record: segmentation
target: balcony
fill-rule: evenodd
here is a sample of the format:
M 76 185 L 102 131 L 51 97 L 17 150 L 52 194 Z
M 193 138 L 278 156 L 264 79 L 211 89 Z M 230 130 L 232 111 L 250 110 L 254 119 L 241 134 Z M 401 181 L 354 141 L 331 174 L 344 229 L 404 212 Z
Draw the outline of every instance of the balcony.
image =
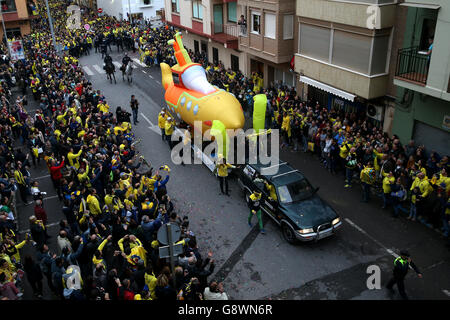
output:
M 420 86 L 425 87 L 427 82 L 429 65 L 429 57 L 423 52 L 418 50 L 418 47 L 413 47 L 409 48 L 403 48 L 398 51 L 395 78 L 399 80 L 405 81 Z
M 236 24 L 219 24 L 212 22 L 211 25 L 211 34 L 212 40 L 219 42 L 224 44 L 226 48 L 237 49 L 238 47 L 238 39 L 240 27 Z

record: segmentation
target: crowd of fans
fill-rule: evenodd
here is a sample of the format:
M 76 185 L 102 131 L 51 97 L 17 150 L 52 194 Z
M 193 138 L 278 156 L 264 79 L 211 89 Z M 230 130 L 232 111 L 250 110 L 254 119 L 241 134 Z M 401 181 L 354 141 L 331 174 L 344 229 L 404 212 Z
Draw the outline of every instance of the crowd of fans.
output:
M 2 105 L 0 120 L 1 141 L 0 150 L 1 235 L 0 244 L 0 295 L 2 299 L 16 300 L 22 296 L 24 280 L 28 281 L 36 298 L 43 299 L 43 283 L 45 279 L 55 298 L 82 300 L 173 300 L 228 299 L 222 284 L 206 279 L 214 270 L 215 264 L 211 252 L 201 253 L 194 233 L 190 230 L 188 216 L 180 217 L 168 193 L 167 187 L 171 169 L 166 165 L 157 166 L 156 170 L 139 153 L 130 122 L 130 113 L 119 107 L 112 113 L 105 96 L 85 78 L 77 59 L 94 47 L 93 33 L 66 30 L 66 3 L 49 0 L 58 42 L 64 43 L 62 56 L 53 50 L 43 2 L 38 2 L 38 8 L 41 18 L 32 21 L 32 35 L 22 37 L 27 58 L 16 62 L 9 61 L 6 48 L 2 47 L 3 58 L 0 68 L 0 90 Z M 45 164 L 63 208 L 58 232 L 52 235 L 47 229 L 46 193 L 40 191 L 38 181 L 32 178 L 29 169 Z M 183 253 L 175 258 L 175 269 L 171 269 L 167 258 L 159 258 L 159 243 L 156 237 L 158 230 L 166 223 L 178 225 L 182 232 L 177 242 L 183 246 Z M 96 18 L 83 8 L 83 22 L 88 22 L 96 33 L 108 38 L 111 30 L 122 28 L 127 36 L 136 37 L 150 31 L 107 17 Z M 22 236 L 18 231 L 16 202 L 18 207 L 34 205 L 34 214 L 29 217 L 29 232 Z M 27 112 L 26 88 L 31 88 L 35 104 L 40 106 L 35 112 Z M 19 250 L 28 244 L 34 253 L 21 258 Z M 22 94 L 13 102 L 11 90 L 15 83 Z M 56 242 L 56 251 L 48 249 Z

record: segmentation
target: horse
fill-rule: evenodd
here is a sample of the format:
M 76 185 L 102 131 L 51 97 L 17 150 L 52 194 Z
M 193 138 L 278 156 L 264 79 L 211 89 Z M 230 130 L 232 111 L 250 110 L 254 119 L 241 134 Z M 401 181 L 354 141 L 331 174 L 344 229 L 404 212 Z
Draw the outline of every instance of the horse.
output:
M 112 78 L 114 78 L 114 82 L 117 83 L 116 81 L 115 74 L 115 67 L 113 63 L 112 62 L 105 64 L 104 70 L 106 71 L 107 75 L 107 80 L 108 78 L 111 82 L 112 85 Z
M 132 64 L 130 61 L 126 66 L 125 68 L 125 65 L 122 65 L 121 69 L 123 78 L 123 81 L 125 81 L 125 74 L 127 77 L 127 81 L 128 83 L 132 83 L 132 75 L 133 69 Z

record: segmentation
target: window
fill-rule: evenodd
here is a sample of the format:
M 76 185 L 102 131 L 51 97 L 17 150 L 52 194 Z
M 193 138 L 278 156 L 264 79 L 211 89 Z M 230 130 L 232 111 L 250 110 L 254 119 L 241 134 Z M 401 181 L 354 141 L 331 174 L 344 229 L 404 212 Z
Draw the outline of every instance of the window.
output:
M 265 37 L 273 39 L 277 38 L 276 37 L 276 18 L 275 14 L 265 13 Z
M 333 43 L 332 64 L 333 64 L 363 73 L 367 74 L 369 71 L 369 66 L 370 56 L 372 37 L 362 35 L 338 30 L 335 30 Z
M 16 7 L 15 0 L 3 0 L 2 2 L 1 0 L 1 5 L 3 13 L 4 12 L 12 12 L 17 11 Z
M 252 33 L 260 34 L 260 29 L 261 17 L 260 13 L 254 12 L 252 12 L 252 30 L 251 28 Z
M 202 2 L 200 1 L 193 1 L 193 18 L 199 19 L 202 20 L 203 18 L 203 9 Z
M 171 0 L 171 9 L 173 13 L 179 13 L 179 0 Z
M 227 9 L 228 15 L 227 19 L 230 23 L 231 22 L 237 23 L 237 12 L 236 7 L 237 3 L 235 2 L 228 2 L 227 5 Z
M 278 192 L 280 196 L 280 201 L 283 203 L 290 203 L 304 200 L 309 198 L 314 195 L 314 190 L 310 184 L 306 179 L 304 179 L 297 182 L 292 183 L 288 185 L 278 187 Z
M 283 39 L 285 40 L 289 39 L 293 39 L 293 31 L 294 19 L 294 15 L 284 15 L 283 20 Z
M 389 44 L 390 36 L 382 36 L 378 37 L 375 37 L 373 45 L 371 69 L 370 74 L 372 75 L 386 73 L 386 68 L 387 60 L 389 49 Z
M 325 61 L 329 61 L 329 57 L 330 41 L 331 30 L 327 28 L 305 24 L 301 24 L 299 32 L 299 52 L 304 55 L 321 60 Z

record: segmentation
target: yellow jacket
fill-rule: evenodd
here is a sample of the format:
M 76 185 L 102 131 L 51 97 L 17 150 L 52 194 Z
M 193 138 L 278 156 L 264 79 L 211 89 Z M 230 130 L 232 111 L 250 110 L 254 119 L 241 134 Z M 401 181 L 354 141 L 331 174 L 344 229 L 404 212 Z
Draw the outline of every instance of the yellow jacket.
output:
M 170 134 L 171 136 L 174 130 L 174 126 L 173 123 L 169 121 L 165 121 L 165 125 L 164 130 L 165 128 L 165 134 L 169 136 Z
M 80 151 L 76 154 L 69 152 L 67 156 L 68 156 L 69 164 L 77 169 L 78 169 L 80 165 L 79 166 L 78 158 L 81 156 L 82 150 L 81 148 Z
M 158 117 L 158 125 L 160 129 L 164 129 L 165 128 L 165 124 L 166 118 L 164 114 L 164 116 L 160 114 Z
M 386 176 L 383 180 L 383 191 L 385 194 L 389 194 L 391 191 L 391 185 L 395 183 L 395 178 L 394 176 L 390 177 Z
M 217 164 L 216 167 L 218 174 L 219 177 L 227 177 L 228 175 L 228 168 L 234 168 L 236 167 L 230 164 L 226 163 L 224 164 Z
M 100 206 L 100 204 L 96 196 L 89 194 L 86 201 L 88 204 L 89 210 L 93 215 L 97 215 L 101 213 L 102 212 Z

